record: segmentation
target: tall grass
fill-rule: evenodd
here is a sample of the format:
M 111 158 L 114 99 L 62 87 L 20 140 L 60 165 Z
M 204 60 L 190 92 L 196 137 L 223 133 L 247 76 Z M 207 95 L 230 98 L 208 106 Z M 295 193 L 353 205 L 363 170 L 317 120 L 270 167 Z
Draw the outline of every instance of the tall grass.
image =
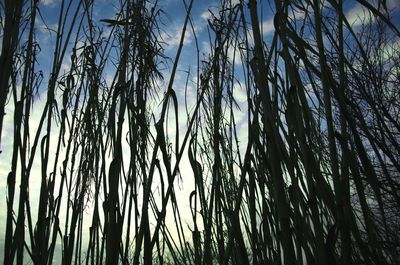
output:
M 12 131 L 11 145 L 3 138 L 0 143 L 7 148 L 0 159 L 9 161 L 7 180 L 6 221 L 4 240 L 4 264 L 173 264 L 399 264 L 400 161 L 399 78 L 399 30 L 385 1 L 370 2 L 358 0 L 367 15 L 358 25 L 351 25 L 342 0 L 320 1 L 220 1 L 218 10 L 210 10 L 207 28 L 210 48 L 207 55 L 201 50 L 193 10 L 197 1 L 183 1 L 184 11 L 180 40 L 174 58 L 167 58 L 163 38 L 163 12 L 156 1 L 120 0 L 116 17 L 95 20 L 98 4 L 95 0 L 60 0 L 57 26 L 53 33 L 50 74 L 42 68 L 38 21 L 42 20 L 41 1 L 6 1 L 1 5 L 2 49 L 0 60 L 0 131 Z M 183 85 L 184 95 L 193 92 L 196 98 L 181 98 L 179 75 L 183 66 L 181 61 L 188 33 L 193 36 L 197 54 Z M 263 24 L 262 16 L 266 10 L 272 19 Z M 274 31 L 263 32 L 267 23 L 273 24 Z

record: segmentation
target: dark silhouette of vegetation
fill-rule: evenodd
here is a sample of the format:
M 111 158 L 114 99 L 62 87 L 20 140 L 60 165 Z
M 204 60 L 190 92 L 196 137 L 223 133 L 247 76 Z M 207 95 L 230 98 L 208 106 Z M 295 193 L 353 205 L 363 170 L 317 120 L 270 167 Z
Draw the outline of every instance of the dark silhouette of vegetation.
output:
M 10 157 L 0 154 L 2 160 L 9 159 L 7 180 L 6 217 L 4 240 L 4 264 L 124 264 L 328 264 L 400 264 L 400 48 L 400 33 L 386 0 L 356 0 L 365 15 L 354 25 L 345 14 L 343 0 L 317 0 L 267 1 L 261 6 L 256 0 L 240 1 L 220 0 L 218 10 L 210 11 L 207 27 L 210 51 L 201 51 L 192 10 L 197 1 L 183 1 L 185 13 L 175 57 L 167 59 L 163 37 L 163 12 L 156 1 L 138 0 L 119 0 L 118 13 L 112 18 L 93 19 L 97 6 L 94 0 L 60 0 L 52 51 L 42 51 L 37 38 L 38 23 L 43 20 L 40 0 L 6 0 L 1 3 L 0 110 L 0 145 L 4 145 L 1 131 L 12 131 Z M 194 95 L 192 107 L 177 91 L 178 69 L 188 33 L 193 36 L 196 52 L 184 86 L 185 97 L 191 88 Z M 266 37 L 260 15 L 267 10 L 275 31 Z M 50 73 L 46 77 L 38 58 L 44 52 L 51 55 Z M 182 198 L 180 181 L 191 195 Z M 8 128 L 3 121 L 12 117 L 12 128 Z M 33 112 L 41 111 L 39 119 L 33 120 Z M 44 104 L 41 110 L 38 94 L 42 95 Z M 240 103 L 239 94 L 243 89 L 245 95 Z

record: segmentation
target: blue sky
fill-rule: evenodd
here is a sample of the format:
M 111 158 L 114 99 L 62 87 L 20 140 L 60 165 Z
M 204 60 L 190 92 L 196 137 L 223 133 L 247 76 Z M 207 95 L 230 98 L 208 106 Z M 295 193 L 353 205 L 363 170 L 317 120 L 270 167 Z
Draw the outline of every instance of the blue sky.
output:
M 45 28 L 44 23 L 51 29 L 55 30 L 57 26 L 60 0 L 42 0 L 40 6 L 41 12 L 44 22 L 38 18 L 37 23 L 37 31 L 38 41 L 41 47 L 37 68 L 42 70 L 45 75 L 41 92 L 36 100 L 31 118 L 33 130 L 37 124 L 45 101 L 45 90 L 52 62 L 51 60 L 54 47 L 55 36 Z M 185 14 L 184 6 L 181 0 L 159 1 L 159 6 L 166 13 L 162 15 L 163 29 L 163 38 L 167 45 L 164 50 L 169 57 L 174 58 L 179 41 Z M 189 105 L 193 105 L 195 97 L 196 67 L 196 53 L 194 36 L 189 28 L 187 33 L 174 88 L 178 96 L 180 107 L 184 107 L 184 87 L 186 79 L 186 72 L 190 66 L 191 72 L 189 94 Z M 7 115 L 5 119 L 2 146 L 3 153 L 0 154 L 0 259 L 2 261 L 6 207 L 6 181 L 11 162 L 12 132 L 12 115 Z M 218 1 L 204 0 L 195 0 L 191 16 L 198 36 L 199 47 L 203 54 L 207 56 L 209 44 L 208 40 L 207 21 L 210 17 L 208 10 L 216 11 L 218 7 Z M 106 19 L 113 18 L 117 11 L 118 1 L 97 0 L 95 4 L 94 20 L 101 24 L 100 19 Z M 362 18 L 366 15 L 363 6 L 353 1 L 345 1 L 345 10 L 346 16 L 355 29 L 361 25 Z M 273 14 L 269 8 L 267 2 L 263 1 L 262 7 L 264 11 L 260 15 L 264 32 L 263 36 L 267 43 L 274 31 Z M 244 146 L 247 142 L 246 116 L 239 110 L 234 114 L 239 117 L 238 124 L 241 129 L 239 133 Z M 400 0 L 387 0 L 388 8 L 393 10 L 394 24 L 399 25 L 400 18 L 399 14 L 400 8 Z M 246 109 L 244 89 L 239 88 L 241 84 L 237 83 L 235 93 L 241 107 Z M 191 176 L 191 170 L 186 157 L 182 162 L 181 170 Z M 185 131 L 186 121 L 184 111 L 180 115 L 180 130 Z M 61 72 L 68 70 L 70 65 L 68 54 L 64 60 Z M 40 177 L 40 164 L 36 161 L 32 173 Z M 189 190 L 182 190 L 183 203 L 187 206 Z M 32 183 L 30 194 L 34 199 L 39 190 L 34 189 L 36 183 Z M 13 107 L 12 99 L 7 107 L 8 113 L 12 113 Z M 170 67 L 165 69 L 164 74 L 168 82 Z M 192 185 L 190 177 L 186 177 L 185 185 Z M 36 211 L 33 198 L 31 208 Z M 399 39 L 396 40 L 398 47 L 400 47 Z M 296 18 L 301 19 L 301 16 Z
M 166 44 L 166 53 L 170 58 L 174 58 L 179 40 L 185 13 L 183 2 L 180 0 L 160 0 L 158 6 L 165 12 L 161 16 L 162 28 L 164 32 L 162 36 Z M 219 1 L 208 0 L 194 1 L 191 18 L 192 17 L 199 43 L 199 46 L 203 53 L 207 53 L 208 40 L 207 21 L 211 16 L 209 10 L 214 12 L 218 9 Z M 54 32 L 51 34 L 46 30 L 42 21 L 38 19 L 39 33 L 38 31 L 39 41 L 42 48 L 40 55 L 39 62 L 44 70 L 48 72 L 51 65 L 51 55 L 55 40 Z M 99 0 L 94 2 L 94 20 L 101 25 L 100 19 L 104 19 L 113 18 L 117 13 L 119 1 Z M 46 24 L 50 28 L 55 30 L 58 22 L 59 6 L 60 0 L 43 0 L 40 9 Z M 270 39 L 274 31 L 273 20 L 274 11 L 271 8 L 269 1 L 260 1 L 259 6 L 262 11 L 259 15 L 262 22 L 262 28 L 264 32 L 264 37 L 267 43 Z M 349 21 L 355 28 L 361 25 L 363 17 L 367 15 L 364 7 L 352 0 L 348 0 L 344 2 L 344 10 Z M 185 45 L 181 59 L 180 68 L 186 70 L 190 66 L 195 66 L 194 53 L 195 55 L 195 46 L 193 34 L 189 28 L 186 35 Z M 389 10 L 394 10 L 392 14 L 395 24 L 400 21 L 399 11 L 400 1 L 396 0 L 387 0 L 387 5 Z M 297 14 L 297 18 L 300 22 L 302 17 Z M 73 1 L 74 4 L 79 1 Z

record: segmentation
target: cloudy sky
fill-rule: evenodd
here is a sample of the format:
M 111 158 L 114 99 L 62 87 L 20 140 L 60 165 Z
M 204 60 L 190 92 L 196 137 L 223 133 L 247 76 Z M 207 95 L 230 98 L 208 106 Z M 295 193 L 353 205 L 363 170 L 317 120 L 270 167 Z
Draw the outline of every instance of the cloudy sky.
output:
M 55 42 L 55 32 L 57 28 L 60 6 L 60 0 L 41 0 L 39 7 L 42 16 L 37 18 L 37 36 L 41 51 L 38 58 L 37 68 L 43 71 L 44 78 L 41 88 L 35 101 L 31 118 L 32 132 L 36 128 L 45 105 L 46 97 L 46 88 L 52 63 L 52 58 Z M 195 102 L 196 64 L 196 44 L 193 32 L 188 30 L 185 40 L 185 44 L 178 69 L 174 88 L 177 94 L 180 108 L 184 110 L 185 98 L 185 86 L 188 70 L 191 72 L 186 100 L 191 107 Z M 174 58 L 180 39 L 185 13 L 185 9 L 182 0 L 159 0 L 159 7 L 165 12 L 161 17 L 163 33 L 161 35 L 165 44 L 165 52 L 170 58 Z M 13 139 L 13 115 L 5 115 L 0 160 L 0 260 L 3 260 L 3 251 L 6 208 L 7 176 L 10 170 Z M 201 52 L 201 56 L 207 56 L 210 47 L 207 26 L 207 20 L 211 18 L 210 12 L 218 12 L 218 1 L 208 0 L 194 0 L 193 8 L 191 16 Z M 370 16 L 361 5 L 354 1 L 345 1 L 345 9 L 346 17 L 355 30 Z M 94 13 L 94 20 L 101 24 L 100 20 L 113 18 L 117 12 L 118 6 L 118 1 L 104 0 L 95 0 Z M 273 12 L 267 1 L 262 1 L 260 14 L 264 39 L 268 43 L 274 31 Z M 33 167 L 30 187 L 31 205 L 32 209 L 36 209 L 35 201 L 38 202 L 39 190 L 40 164 L 37 158 Z M 182 189 L 180 193 L 183 199 L 182 203 L 187 207 L 190 189 L 184 190 L 184 186 L 193 186 L 190 167 L 186 157 L 182 161 L 181 170 L 185 175 L 185 183 L 181 184 Z M 234 114 L 238 116 L 237 123 L 240 129 L 239 136 L 244 147 L 247 142 L 247 132 L 245 112 L 238 111 Z M 246 98 L 244 89 L 239 80 L 235 85 L 234 92 L 240 107 L 246 108 Z M 387 5 L 388 9 L 393 11 L 394 22 L 398 25 L 399 21 L 400 0 L 388 0 Z M 179 115 L 181 135 L 185 131 L 187 122 L 185 111 L 180 111 Z M 61 70 L 61 74 L 69 69 L 71 62 L 69 56 L 65 56 Z M 167 82 L 171 69 L 171 61 L 163 72 Z M 10 100 L 6 108 L 7 113 L 12 114 L 14 108 L 12 100 Z M 301 14 L 290 14 L 295 19 L 302 19 Z M 106 78 L 112 79 L 113 74 L 104 73 Z M 234 62 L 240 65 L 240 59 Z M 107 25 L 103 27 L 107 32 Z M 370 24 L 376 22 L 372 20 Z M 155 102 L 155 107 L 159 103 Z M 77 1 L 72 4 L 76 5 Z

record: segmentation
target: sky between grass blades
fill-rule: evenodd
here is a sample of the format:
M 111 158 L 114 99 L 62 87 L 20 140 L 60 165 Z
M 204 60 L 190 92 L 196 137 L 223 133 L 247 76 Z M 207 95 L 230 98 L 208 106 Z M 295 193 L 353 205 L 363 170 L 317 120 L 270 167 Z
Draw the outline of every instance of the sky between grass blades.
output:
M 205 264 L 210 261 L 221 264 L 227 255 L 237 264 L 247 261 L 257 264 L 274 260 L 289 264 L 292 259 L 299 261 L 327 261 L 332 253 L 338 261 L 348 256 L 354 262 L 364 259 L 372 264 L 378 260 L 395 261 L 389 253 L 398 240 L 390 240 L 388 224 L 395 219 L 386 207 L 398 203 L 399 171 L 395 143 L 399 144 L 398 119 L 391 115 L 398 110 L 395 103 L 382 111 L 382 141 L 374 137 L 375 126 L 370 124 L 381 111 L 373 106 L 375 97 L 392 102 L 398 97 L 391 84 L 396 84 L 396 60 L 399 56 L 399 33 L 394 30 L 400 23 L 400 5 L 398 1 L 343 1 L 344 19 L 349 23 L 343 26 L 345 66 L 340 63 L 338 34 L 339 15 L 332 1 L 294 1 L 288 4 L 285 21 L 304 41 L 305 53 L 291 49 L 295 74 L 286 56 L 274 1 L 257 2 L 258 21 L 253 24 L 250 3 L 238 1 L 142 1 L 73 1 L 48 0 L 25 2 L 13 67 L 14 79 L 10 79 L 0 149 L 0 248 L 0 261 L 7 255 L 6 236 L 12 227 L 11 241 L 22 248 L 14 251 L 25 256 L 25 261 L 53 254 L 53 264 L 101 260 L 112 264 L 114 258 L 124 262 L 136 262 L 138 256 L 145 262 L 161 263 L 164 256 L 170 263 Z M 364 118 L 346 116 L 341 98 L 333 93 L 327 100 L 325 88 L 332 77 L 338 85 L 344 82 L 339 70 L 342 66 L 349 75 L 348 82 L 352 88 L 365 81 L 362 74 L 365 69 L 382 69 L 387 80 L 380 95 L 375 89 L 356 91 L 348 97 L 361 97 L 359 108 L 369 106 Z M 273 98 L 269 115 L 259 86 L 263 77 L 256 74 L 262 68 L 257 56 L 258 39 L 253 33 L 256 24 L 260 28 L 266 62 L 270 58 L 267 89 Z M 343 176 L 349 171 L 349 181 L 345 186 L 354 205 L 345 210 L 339 208 L 340 192 L 334 176 Z M 32 7 L 35 3 L 37 12 L 33 32 L 34 69 L 27 67 Z M 341 224 L 353 215 L 360 219 L 353 221 L 350 240 L 355 253 L 347 254 L 344 250 L 346 230 Z M 284 239 L 279 230 L 286 225 L 295 231 L 296 225 L 307 227 L 304 233 L 305 245 L 292 243 L 299 239 L 297 232 Z M 16 179 L 12 214 L 8 213 L 10 170 Z M 19 205 L 21 180 L 27 178 L 28 196 L 21 211 Z M 318 15 L 314 9 L 317 2 L 325 23 L 320 40 L 317 33 Z M 51 76 L 56 76 L 52 114 L 48 111 Z M 16 102 L 25 106 L 21 128 L 16 127 Z M 375 252 L 364 245 L 369 240 L 376 242 L 383 238 L 388 241 Z M 301 83 L 305 93 L 291 98 L 294 79 Z M 1 44 L 5 35 L 5 4 L 1 8 Z M 303 130 L 309 130 L 304 139 L 291 115 L 305 123 Z M 114 235 L 120 252 L 112 258 L 109 250 Z M 32 89 L 31 107 L 22 95 L 27 87 Z M 127 12 L 141 20 L 121 24 Z M 303 204 L 316 199 L 318 206 L 307 210 Z M 17 227 L 23 227 L 25 246 L 21 245 Z M 189 5 L 191 18 L 186 23 L 183 43 L 181 38 Z M 40 217 L 40 202 L 45 197 L 45 217 Z M 276 169 L 267 163 L 276 156 L 279 165 Z M 46 245 L 41 246 L 40 231 L 48 237 Z M 271 249 L 260 250 L 255 245 L 270 243 Z M 32 160 L 29 176 L 24 173 L 26 162 Z M 346 155 L 355 157 L 354 164 L 343 162 Z M 275 132 L 268 129 L 273 116 L 275 120 Z M 29 82 L 24 84 L 24 69 L 29 72 Z M 294 44 L 303 43 L 291 35 L 287 36 Z M 55 71 L 55 56 L 59 56 L 59 71 Z M 21 216 L 25 216 L 23 226 L 16 224 Z M 380 18 L 368 5 L 384 14 Z M 360 45 L 370 57 L 367 63 Z M 117 171 L 117 184 L 110 179 Z M 321 56 L 320 41 L 327 56 Z M 360 142 L 351 134 L 360 133 Z M 333 243 L 332 251 L 322 250 Z M 314 185 L 328 193 L 313 190 Z M 281 205 L 277 198 L 288 200 Z M 57 36 L 61 26 L 65 32 Z

